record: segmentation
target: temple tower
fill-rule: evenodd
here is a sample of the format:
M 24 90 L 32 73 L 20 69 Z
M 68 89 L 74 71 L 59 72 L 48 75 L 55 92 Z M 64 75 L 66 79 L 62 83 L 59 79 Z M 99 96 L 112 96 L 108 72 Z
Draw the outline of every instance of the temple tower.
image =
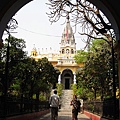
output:
M 61 57 L 64 57 L 68 59 L 73 58 L 76 53 L 76 45 L 74 36 L 71 25 L 70 26 L 69 16 L 67 16 L 66 25 L 63 32 L 60 45 L 60 53 Z
M 75 85 L 76 83 L 76 75 L 75 73 L 76 71 L 79 67 L 79 65 L 75 62 L 74 57 L 76 53 L 76 46 L 74 34 L 72 28 L 70 24 L 69 18 L 69 14 L 66 19 L 66 25 L 63 31 L 60 45 L 60 56 L 58 60 L 58 64 L 55 66 L 60 70 L 61 74 L 59 77 L 58 82 L 58 83 L 62 83 L 65 90 L 66 89 L 70 89 L 70 85 L 74 83 Z

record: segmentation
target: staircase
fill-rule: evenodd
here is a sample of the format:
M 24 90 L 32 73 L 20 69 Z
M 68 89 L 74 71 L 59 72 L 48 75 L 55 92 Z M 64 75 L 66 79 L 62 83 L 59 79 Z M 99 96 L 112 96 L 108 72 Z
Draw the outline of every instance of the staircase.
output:
M 71 90 L 62 90 L 62 94 L 61 98 L 60 102 L 61 100 L 61 107 L 60 111 L 71 111 L 72 107 L 71 105 L 70 107 L 70 101 L 72 100 L 73 96 L 73 91 Z

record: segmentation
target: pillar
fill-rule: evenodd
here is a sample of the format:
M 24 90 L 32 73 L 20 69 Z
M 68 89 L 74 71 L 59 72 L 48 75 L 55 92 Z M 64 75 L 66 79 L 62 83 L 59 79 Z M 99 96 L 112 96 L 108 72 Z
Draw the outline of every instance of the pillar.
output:
M 58 84 L 61 84 L 61 73 L 58 78 Z
M 75 85 L 76 83 L 76 73 L 74 73 L 74 80 L 73 81 Z

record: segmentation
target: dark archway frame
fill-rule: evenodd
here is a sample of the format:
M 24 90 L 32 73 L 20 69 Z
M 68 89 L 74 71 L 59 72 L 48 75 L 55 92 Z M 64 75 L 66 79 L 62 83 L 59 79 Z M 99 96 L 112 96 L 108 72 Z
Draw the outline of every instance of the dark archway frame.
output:
M 107 17 L 111 23 L 113 28 L 115 31 L 116 36 L 118 43 L 118 51 L 117 49 L 118 53 L 120 51 L 119 46 L 120 48 L 120 18 L 119 5 L 118 7 L 119 3 L 119 0 L 114 0 L 116 1 L 111 0 L 107 1 L 109 0 L 87 0 L 89 1 L 98 7 Z M 7 24 L 12 17 L 13 16 L 14 16 L 17 11 L 18 11 L 24 6 L 28 3 L 34 1 L 32 0 L 1 0 L 0 3 L 0 43 L 1 43 L 4 30 L 5 30 Z M 119 69 L 120 67 L 120 59 L 119 61 Z M 120 111 L 120 104 L 119 106 L 119 113 Z M 119 54 L 119 60 L 120 58 L 120 52 Z M 120 74 L 119 75 L 120 77 Z
M 34 1 L 32 0 L 3 0 L 5 1 L 1 1 L 0 4 L 2 5 L 0 9 L 0 39 L 2 39 L 2 37 L 5 27 L 6 29 L 6 24 L 8 23 L 12 16 L 14 16 L 17 11 L 18 11 L 24 6 L 28 3 Z M 105 14 L 112 24 L 112 26 L 115 31 L 117 40 L 118 42 L 120 39 L 120 24 L 119 20 L 120 22 L 119 17 L 120 15 L 119 14 L 120 14 L 118 9 L 117 8 L 115 9 L 118 0 L 113 3 L 113 1 L 111 0 L 109 0 L 109 2 L 104 1 L 106 0 L 87 0 L 89 1 L 95 5 Z M 110 9 L 113 7 L 114 7 L 114 9 Z M 118 14 L 118 17 L 117 15 Z

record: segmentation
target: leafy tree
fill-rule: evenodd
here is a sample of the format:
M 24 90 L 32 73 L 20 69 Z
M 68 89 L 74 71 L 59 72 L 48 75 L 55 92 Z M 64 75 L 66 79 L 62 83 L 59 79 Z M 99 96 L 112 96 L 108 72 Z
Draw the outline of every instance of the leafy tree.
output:
M 47 58 L 43 58 L 39 60 L 35 63 L 37 63 L 35 67 L 36 69 L 36 75 L 34 73 L 34 77 L 36 76 L 36 79 L 37 77 L 34 87 L 35 85 L 34 89 L 34 93 L 36 94 L 37 99 L 39 99 L 39 96 L 40 92 L 44 92 L 49 94 L 50 92 L 50 90 L 53 84 L 57 81 L 59 73 L 59 71 L 55 69 L 51 63 L 49 62 Z
M 88 54 L 88 52 L 87 51 L 79 50 L 78 50 L 76 55 L 74 57 L 77 63 L 84 63 L 86 61 Z
M 7 80 L 7 91 L 9 95 L 15 95 L 21 97 L 23 100 L 23 97 L 30 98 L 28 99 L 33 99 L 34 94 L 36 94 L 36 99 L 39 100 L 39 98 L 43 98 L 42 97 L 38 95 L 46 95 L 50 94 L 50 90 L 52 86 L 52 85 L 56 83 L 60 72 L 59 70 L 54 68 L 52 64 L 49 62 L 47 58 L 44 58 L 40 60 L 36 61 L 34 60 L 36 59 L 29 58 L 24 50 L 25 46 L 25 42 L 23 39 L 19 39 L 12 36 L 9 36 L 9 38 L 5 40 L 4 48 L 0 49 L 1 52 L 0 55 L 0 95 L 4 94 L 4 88 L 6 88 L 5 83 L 6 85 L 6 80 Z M 7 79 L 4 78 L 7 74 Z M 7 73 L 6 75 L 6 71 L 7 69 Z M 7 63 L 7 68 L 6 66 Z M 21 103 L 22 105 L 22 100 Z
M 101 96 L 101 99 L 106 96 L 111 95 L 109 91 L 110 91 L 110 87 L 109 84 L 111 83 L 112 77 L 111 78 L 108 74 L 110 73 L 108 72 L 111 68 L 111 67 L 109 63 L 111 60 L 111 50 L 108 44 L 103 40 L 93 40 L 92 44 L 88 52 L 87 60 L 86 60 L 84 68 L 78 72 L 76 77 L 78 80 L 78 82 L 80 89 L 82 89 L 84 88 L 85 90 L 90 89 L 88 90 L 94 93 L 94 96 L 95 100 L 97 96 L 96 96 L 97 94 Z M 81 90 L 77 90 L 80 91 L 82 91 Z
M 23 59 L 26 55 L 26 54 L 23 50 L 25 47 L 25 43 L 23 39 L 18 39 L 12 36 L 11 36 L 7 39 L 5 39 L 4 47 L 1 50 L 1 54 L 0 59 L 1 57 L 1 62 L 4 63 L 2 68 L 1 69 L 1 73 L 3 77 L 1 79 L 2 82 L 1 83 L 4 89 L 5 87 L 5 82 L 6 80 L 5 81 L 6 75 L 7 77 L 8 87 L 8 89 L 11 84 L 11 82 L 14 78 L 16 73 L 14 70 L 17 65 L 19 62 L 19 60 Z M 8 66 L 5 65 L 9 64 L 8 65 Z M 7 75 L 5 74 L 7 73 Z M 7 72 L 8 71 L 8 74 Z
M 40 94 L 45 92 L 46 93 L 50 93 L 49 91 L 51 87 L 51 86 L 54 82 L 55 81 L 56 81 L 59 74 L 59 72 L 58 74 L 52 65 L 48 60 L 47 58 L 44 58 L 40 60 L 36 61 L 35 60 L 35 59 L 28 58 L 23 60 L 19 63 L 18 68 L 16 67 L 17 70 L 20 71 L 19 74 L 17 74 L 15 81 L 12 83 L 14 83 L 12 87 L 12 88 L 17 86 L 17 89 L 19 93 L 23 95 L 31 99 L 32 99 L 34 94 L 36 94 L 37 101 L 38 99 L 39 101 L 39 96 Z
M 30 82 L 32 79 L 32 72 L 34 67 L 32 66 L 32 62 L 31 58 L 28 58 L 24 59 L 20 61 L 19 62 L 17 66 L 15 67 L 15 71 L 19 71 L 20 72 L 16 73 L 16 75 L 13 81 L 12 82 L 11 88 L 17 92 L 19 94 L 17 95 L 22 95 L 23 97 L 23 95 L 30 98 L 31 96 L 31 92 L 32 88 L 30 88 Z M 33 84 L 34 86 L 34 83 Z

